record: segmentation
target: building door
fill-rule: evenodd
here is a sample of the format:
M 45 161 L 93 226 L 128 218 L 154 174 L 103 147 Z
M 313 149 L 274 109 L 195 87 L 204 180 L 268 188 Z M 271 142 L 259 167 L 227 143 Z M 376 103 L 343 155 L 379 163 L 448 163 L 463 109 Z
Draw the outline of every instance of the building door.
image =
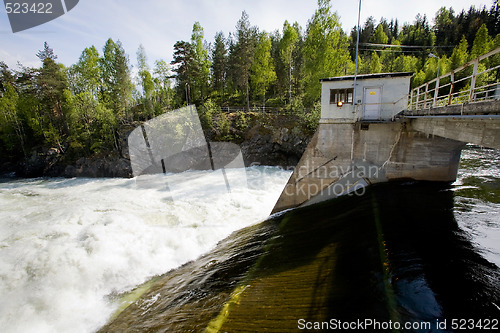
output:
M 368 87 L 364 89 L 364 110 L 362 119 L 369 120 L 376 120 L 380 119 L 381 105 L 381 97 L 382 87 Z

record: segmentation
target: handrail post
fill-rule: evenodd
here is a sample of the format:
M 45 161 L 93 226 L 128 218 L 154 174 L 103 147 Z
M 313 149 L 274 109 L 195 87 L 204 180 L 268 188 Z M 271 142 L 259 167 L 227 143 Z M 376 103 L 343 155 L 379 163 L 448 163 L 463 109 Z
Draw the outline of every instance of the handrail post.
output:
M 413 108 L 413 97 L 414 89 L 412 89 L 410 93 L 410 112 Z
M 420 90 L 420 86 L 416 88 L 417 90 L 416 102 L 415 107 L 416 105 L 416 110 L 418 110 L 419 106 L 419 102 Z
M 423 108 L 424 110 L 427 106 L 427 99 L 428 91 L 429 83 L 426 83 L 425 89 L 424 100 Z
M 455 80 L 454 72 L 452 71 L 450 74 L 451 83 L 450 84 L 450 90 L 448 96 L 448 105 L 451 105 L 452 100 L 452 96 L 454 88 Z
M 478 67 L 479 63 L 479 59 L 478 58 L 473 61 L 474 68 L 473 66 L 473 72 L 471 80 L 471 85 L 469 95 L 469 103 L 473 101 L 473 96 L 475 91 L 475 87 L 477 76 Z
M 438 95 L 439 93 L 439 84 L 440 78 L 438 77 L 437 76 L 436 80 L 434 96 L 433 101 L 433 107 L 436 107 Z

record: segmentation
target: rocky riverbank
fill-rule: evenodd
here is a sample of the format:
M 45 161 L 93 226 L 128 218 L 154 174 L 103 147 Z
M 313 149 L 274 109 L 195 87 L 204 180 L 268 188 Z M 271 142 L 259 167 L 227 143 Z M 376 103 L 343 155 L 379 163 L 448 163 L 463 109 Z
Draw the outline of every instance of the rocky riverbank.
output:
M 127 138 L 134 127 L 129 126 L 119 131 L 118 150 L 113 152 L 104 152 L 87 157 L 68 158 L 68 153 L 64 154 L 60 149 L 53 147 L 37 147 L 30 152 L 29 157 L 19 160 L 6 156 L 0 158 L 0 175 L 13 175 L 21 177 L 117 177 L 129 178 L 133 176 L 128 153 Z M 273 117 L 271 122 L 262 123 L 257 119 L 252 120 L 248 127 L 242 130 L 231 124 L 231 133 L 234 134 L 233 139 L 228 140 L 240 146 L 246 166 L 255 165 L 265 165 L 280 166 L 285 168 L 295 166 L 305 150 L 312 136 L 312 132 L 301 126 L 297 126 L 297 120 L 289 116 Z M 206 137 L 212 137 L 209 132 Z

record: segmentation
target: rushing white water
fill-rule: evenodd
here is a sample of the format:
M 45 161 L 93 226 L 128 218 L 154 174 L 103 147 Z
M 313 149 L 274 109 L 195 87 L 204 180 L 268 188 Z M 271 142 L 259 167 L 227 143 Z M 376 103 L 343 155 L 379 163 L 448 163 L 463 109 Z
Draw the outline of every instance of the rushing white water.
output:
M 3 332 L 92 332 L 104 324 L 117 307 L 108 296 L 130 290 L 155 275 L 163 273 L 205 253 L 233 231 L 263 220 L 269 215 L 291 172 L 269 167 L 253 167 L 247 169 L 248 187 L 244 181 L 237 186 L 232 186 L 230 194 L 213 184 L 217 173 L 187 172 L 180 175 L 156 176 L 134 179 L 37 179 L 12 181 L 0 183 L 0 296 L 0 327 Z M 184 180 L 188 195 L 176 195 L 173 202 L 165 184 L 167 179 Z

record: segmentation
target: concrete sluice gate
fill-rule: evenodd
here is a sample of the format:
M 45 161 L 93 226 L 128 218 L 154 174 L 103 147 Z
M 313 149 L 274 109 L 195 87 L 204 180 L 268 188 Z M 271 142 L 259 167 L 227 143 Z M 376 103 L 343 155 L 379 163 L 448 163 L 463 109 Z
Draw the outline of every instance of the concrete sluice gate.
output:
M 282 210 L 326 200 L 357 191 L 368 184 L 399 180 L 454 182 L 456 178 L 461 150 L 466 145 L 462 142 L 424 134 L 410 129 L 405 121 L 384 123 L 356 123 L 320 124 L 318 129 L 281 195 L 273 211 L 278 212 Z

